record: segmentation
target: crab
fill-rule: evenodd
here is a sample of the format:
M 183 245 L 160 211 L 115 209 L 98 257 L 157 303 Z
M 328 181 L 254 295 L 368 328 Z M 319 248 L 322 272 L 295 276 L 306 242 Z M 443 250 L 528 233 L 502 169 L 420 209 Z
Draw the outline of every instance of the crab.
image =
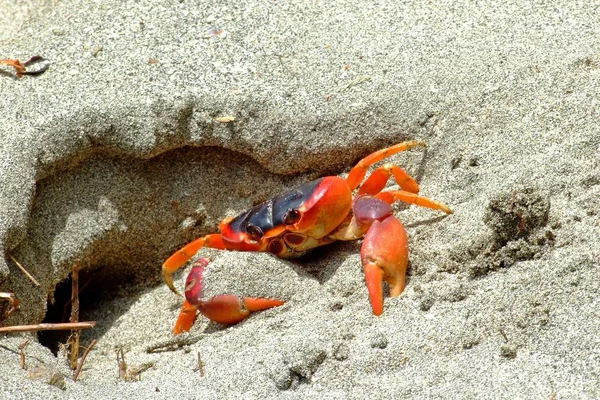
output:
M 383 312 L 383 281 L 388 282 L 391 297 L 399 296 L 404 290 L 409 248 L 407 234 L 402 224 L 393 214 L 392 203 L 399 201 L 441 211 L 449 215 L 453 212 L 447 205 L 419 195 L 419 185 L 405 170 L 393 164 L 386 164 L 377 168 L 365 179 L 368 169 L 374 164 L 397 153 L 416 147 L 427 147 L 423 141 L 406 141 L 375 152 L 360 160 L 350 171 L 345 179 L 338 176 L 327 176 L 312 181 L 270 199 L 233 218 L 225 218 L 219 225 L 220 233 L 210 234 L 194 240 L 170 256 L 161 267 L 165 283 L 174 293 L 179 294 L 173 283 L 173 273 L 184 265 L 203 247 L 226 250 L 270 252 L 279 257 L 288 258 L 301 255 L 311 249 L 338 241 L 350 241 L 364 238 L 361 249 L 361 260 L 373 315 L 380 316 Z M 264 298 L 242 297 L 229 294 L 217 295 L 207 300 L 203 298 L 204 287 L 203 276 L 209 260 L 201 257 L 194 264 L 186 280 L 185 299 L 173 331 L 175 335 L 190 330 L 199 312 L 212 321 L 224 324 L 232 324 L 242 321 L 253 312 L 283 305 L 283 300 Z M 392 175 L 400 190 L 383 191 Z

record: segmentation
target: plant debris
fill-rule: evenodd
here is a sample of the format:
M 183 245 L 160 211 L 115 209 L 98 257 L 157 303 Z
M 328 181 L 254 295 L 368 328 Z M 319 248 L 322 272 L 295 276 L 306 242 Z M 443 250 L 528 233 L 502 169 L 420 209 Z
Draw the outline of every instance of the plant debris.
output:
M 16 59 L 0 59 L 0 64 L 7 65 L 14 68 L 16 72 L 16 77 L 20 78 L 25 75 L 39 75 L 45 72 L 49 68 L 50 64 L 47 60 L 40 56 L 37 55 L 30 58 L 30 59 L 23 63 Z M 35 70 L 28 70 L 27 67 L 45 61 L 46 61 L 41 67 Z

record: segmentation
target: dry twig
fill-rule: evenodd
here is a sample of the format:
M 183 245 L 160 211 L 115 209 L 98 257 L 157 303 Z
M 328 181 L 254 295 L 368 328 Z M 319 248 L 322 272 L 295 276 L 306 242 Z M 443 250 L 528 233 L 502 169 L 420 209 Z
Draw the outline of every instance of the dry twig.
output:
M 95 338 L 86 349 L 84 352 L 82 357 L 73 375 L 73 380 L 76 382 L 80 373 L 84 363 L 89 353 L 97 342 Z
M 342 93 L 349 89 L 353 87 L 372 80 L 371 76 L 367 75 L 361 75 L 356 78 L 341 88 L 339 89 L 339 93 Z
M 29 325 L 20 325 L 4 327 L 0 327 L 0 334 L 5 333 L 14 333 L 29 332 L 47 330 L 66 330 L 81 329 L 85 329 L 94 328 L 96 321 L 86 321 L 88 322 L 68 323 L 44 323 Z
M 79 289 L 78 294 L 81 295 L 81 294 L 93 280 L 95 278 L 91 275 L 87 280 Z M 63 322 L 66 318 L 67 312 L 67 307 L 71 306 L 72 300 L 73 299 L 69 299 L 69 300 L 63 307 L 63 311 L 62 318 Z
M 123 349 L 121 346 L 116 352 L 119 374 L 119 378 L 120 380 L 124 380 L 127 375 L 127 363 L 126 365 Z
M 8 254 L 9 257 L 17 266 L 32 282 L 36 287 L 39 287 L 40 285 L 38 281 L 14 258 L 15 257 L 10 254 Z
M 75 262 L 72 273 L 72 285 L 71 308 L 71 312 L 70 323 L 77 323 L 79 318 L 79 299 L 78 295 L 79 291 L 78 285 L 79 277 L 79 266 L 78 262 Z M 77 368 L 79 352 L 79 346 L 80 330 L 73 330 L 72 334 L 72 338 L 70 342 L 71 346 L 70 357 L 70 364 L 72 370 Z
M 188 334 L 186 335 L 180 335 L 158 343 L 156 343 L 146 348 L 146 353 L 155 353 L 176 351 L 180 349 L 185 346 L 188 346 L 194 344 L 206 336 L 203 334 Z
M 0 323 L 7 319 L 10 314 L 15 311 L 19 308 L 19 301 L 13 293 L 1 292 L 0 293 L 0 300 L 5 300 L 9 302 L 9 308 L 6 312 L 2 313 L 3 308 L 0 308 Z
M 18 347 L 18 348 L 20 351 L 20 364 L 22 368 L 22 369 L 27 370 L 27 367 L 25 361 L 25 350 L 24 352 L 25 347 L 29 344 L 29 340 L 25 340 L 25 341 L 21 343 Z
M 128 382 L 139 381 L 141 377 L 141 373 L 151 368 L 155 363 L 151 362 L 142 364 L 140 367 L 134 368 L 127 368 L 127 366 L 124 355 L 123 348 L 121 347 L 116 351 L 119 371 L 119 379 Z

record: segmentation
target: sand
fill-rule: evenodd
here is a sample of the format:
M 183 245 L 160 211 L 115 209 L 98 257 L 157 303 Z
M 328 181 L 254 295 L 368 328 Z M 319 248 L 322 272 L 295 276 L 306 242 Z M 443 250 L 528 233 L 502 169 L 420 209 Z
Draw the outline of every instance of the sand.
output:
M 305 2 L 73 1 L 0 2 L 0 58 L 45 57 L 51 66 L 44 74 L 16 79 L 8 66 L 0 74 L 0 272 L 0 291 L 16 293 L 22 305 L 4 324 L 38 323 L 44 319 L 50 294 L 59 315 L 69 291 L 67 280 L 75 262 L 82 268 L 81 319 L 97 321 L 96 327 L 82 334 L 82 347 L 97 340 L 76 383 L 61 351 L 56 356 L 32 335 L 0 335 L 0 398 L 116 398 L 436 398 L 600 398 L 600 173 L 598 9 L 589 2 L 520 3 L 477 2 Z M 358 159 L 377 149 L 412 138 L 427 142 L 428 150 L 414 149 L 391 158 L 419 180 L 422 194 L 447 204 L 455 211 L 451 216 L 419 207 L 398 205 L 394 214 L 407 226 L 411 255 L 406 290 L 397 298 L 386 297 L 384 315 L 372 316 L 360 263 L 360 242 L 330 244 L 297 261 L 278 260 L 269 255 L 203 250 L 198 255 L 212 258 L 211 290 L 284 298 L 286 305 L 254 315 L 236 326 L 223 327 L 199 317 L 191 333 L 174 338 L 171 332 L 181 301 L 161 282 L 160 265 L 169 254 L 192 238 L 215 232 L 221 218 L 235 215 L 276 194 L 322 175 L 344 175 Z M 40 282 L 37 288 L 16 268 L 9 255 L 20 261 Z M 128 367 L 120 378 L 116 352 L 121 348 Z M 26 370 L 20 367 L 19 345 L 26 340 Z M 182 289 L 186 271 L 177 275 L 176 286 Z

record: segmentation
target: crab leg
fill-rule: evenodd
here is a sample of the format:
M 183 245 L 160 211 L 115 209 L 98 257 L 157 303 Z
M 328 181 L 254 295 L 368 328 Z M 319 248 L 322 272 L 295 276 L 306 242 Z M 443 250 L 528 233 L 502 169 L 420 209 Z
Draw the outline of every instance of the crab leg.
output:
M 390 293 L 392 297 L 398 296 L 405 288 L 405 275 L 408 262 L 408 255 L 409 251 L 406 231 L 398 219 L 391 215 L 380 221 L 374 221 L 365 236 L 361 249 L 361 259 L 365 275 L 365 279 L 373 312 L 377 317 L 383 313 L 383 280 L 390 284 Z
M 353 190 L 357 188 L 364 178 L 369 167 L 374 164 L 382 160 L 395 154 L 418 146 L 423 147 L 427 147 L 426 143 L 418 141 L 406 141 L 375 152 L 360 160 L 350 171 L 346 180 L 351 190 Z
M 190 330 L 195 320 L 197 310 L 212 321 L 224 324 L 233 324 L 241 321 L 249 316 L 252 312 L 260 311 L 279 306 L 284 304 L 282 300 L 248 297 L 239 297 L 235 295 L 227 294 L 215 296 L 207 300 L 203 300 L 204 285 L 203 278 L 204 270 L 210 261 L 205 258 L 200 258 L 194 264 L 186 280 L 185 300 L 173 331 L 174 335 Z
M 196 319 L 197 313 L 197 308 L 189 303 L 186 299 L 183 304 L 174 327 L 173 330 L 173 334 L 178 335 L 182 333 L 190 330 L 194 323 Z
M 174 293 L 179 294 L 173 283 L 173 279 L 172 274 L 186 263 L 203 247 L 214 248 L 224 250 L 225 248 L 221 234 L 210 234 L 208 235 L 197 239 L 189 243 L 169 257 L 162 265 L 162 273 L 164 281 L 167 285 Z
M 443 203 L 432 200 L 426 197 L 405 191 L 401 190 L 397 191 L 393 191 L 381 192 L 373 196 L 389 204 L 391 204 L 397 201 L 401 201 L 410 204 L 416 204 L 416 205 L 432 209 L 440 210 L 448 214 L 452 214 L 453 212 L 448 206 Z
M 401 168 L 392 164 L 386 164 L 373 171 L 360 187 L 358 193 L 359 195 L 366 194 L 375 195 L 385 188 L 385 186 L 390 177 L 393 175 L 396 182 L 402 190 L 417 194 L 420 191 L 419 186 L 415 180 L 405 171 Z

